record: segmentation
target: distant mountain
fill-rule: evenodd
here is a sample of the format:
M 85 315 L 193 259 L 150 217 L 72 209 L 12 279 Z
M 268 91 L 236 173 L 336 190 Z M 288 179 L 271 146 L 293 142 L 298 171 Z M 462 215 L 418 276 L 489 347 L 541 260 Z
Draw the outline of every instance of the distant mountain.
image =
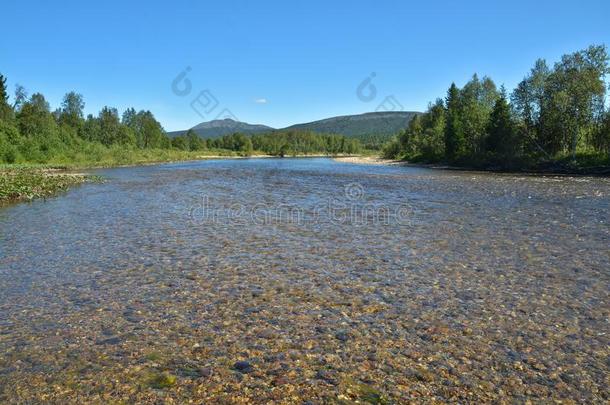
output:
M 289 130 L 298 130 L 337 134 L 364 139 L 370 137 L 387 138 L 395 134 L 400 130 L 406 128 L 409 122 L 418 112 L 395 111 L 397 112 L 375 112 L 353 115 L 339 116 L 311 122 L 293 125 L 282 129 L 276 129 L 263 125 L 255 125 L 228 119 L 210 121 L 201 123 L 192 128 L 201 138 L 213 138 L 237 132 L 249 134 Z M 183 135 L 187 130 L 171 132 L 167 134 L 172 137 Z
M 374 112 L 357 115 L 350 115 L 334 117 L 302 124 L 298 124 L 285 128 L 287 130 L 306 130 L 315 132 L 340 134 L 351 137 L 362 137 L 374 135 L 383 136 L 385 135 L 390 136 L 395 134 L 400 130 L 406 128 L 409 122 L 418 112 L 392 111 L 394 112 Z
M 191 128 L 194 132 L 202 138 L 214 138 L 229 134 L 232 134 L 237 132 L 247 134 L 261 133 L 274 131 L 275 129 L 264 125 L 254 124 L 250 124 L 233 120 L 227 118 L 227 119 L 208 121 L 210 122 L 203 122 Z M 167 133 L 171 138 L 185 134 L 187 130 L 177 131 Z

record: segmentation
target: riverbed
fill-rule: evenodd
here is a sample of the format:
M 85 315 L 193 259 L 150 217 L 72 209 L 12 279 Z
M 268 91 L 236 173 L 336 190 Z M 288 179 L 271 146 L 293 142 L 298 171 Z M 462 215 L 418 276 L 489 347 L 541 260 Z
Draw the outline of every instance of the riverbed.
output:
M 464 402 L 566 400 L 603 403 L 609 401 L 610 178 L 555 176 L 530 176 L 339 163 L 327 158 L 278 159 L 269 158 L 189 162 L 93 171 L 107 180 L 101 184 L 86 184 L 53 198 L 0 208 L 0 403 L 107 403 L 111 402 L 238 403 L 398 403 L 429 400 Z

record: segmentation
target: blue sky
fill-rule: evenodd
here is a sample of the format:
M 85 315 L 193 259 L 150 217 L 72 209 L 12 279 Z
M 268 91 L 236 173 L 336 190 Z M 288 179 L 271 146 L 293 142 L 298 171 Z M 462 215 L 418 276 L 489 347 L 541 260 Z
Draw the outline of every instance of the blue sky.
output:
M 129 106 L 151 110 L 167 130 L 185 129 L 228 110 L 242 121 L 279 127 L 332 116 L 374 111 L 387 96 L 393 96 L 407 110 L 422 110 L 438 96 L 443 96 L 452 80 L 461 86 L 474 72 L 491 77 L 511 90 L 540 56 L 554 63 L 561 55 L 594 43 L 610 45 L 610 1 L 460 1 L 413 2 L 380 0 L 376 1 L 209 1 L 137 2 L 108 0 L 103 2 L 63 1 L 4 1 L 0 18 L 0 73 L 7 76 L 11 92 L 18 82 L 31 92 L 42 92 L 55 108 L 66 91 L 75 90 L 85 95 L 86 113 L 95 113 L 106 104 L 123 110 Z M 187 67 L 191 90 L 186 96 L 172 92 L 172 81 Z M 377 95 L 371 100 L 357 96 L 357 87 L 372 73 Z M 197 104 L 199 114 L 190 107 L 194 99 L 205 102 L 200 93 L 206 89 L 217 102 Z

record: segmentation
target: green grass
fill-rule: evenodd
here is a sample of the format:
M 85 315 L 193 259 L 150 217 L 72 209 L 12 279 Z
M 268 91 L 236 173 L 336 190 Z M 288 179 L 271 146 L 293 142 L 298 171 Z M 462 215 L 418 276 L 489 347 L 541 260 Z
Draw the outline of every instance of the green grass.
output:
M 235 152 L 224 150 L 185 151 L 173 149 L 131 149 L 115 146 L 108 148 L 96 148 L 93 150 L 88 150 L 80 151 L 70 150 L 54 156 L 46 162 L 51 165 L 60 165 L 75 168 L 107 167 L 176 161 L 193 160 L 202 158 L 206 156 L 239 156 Z

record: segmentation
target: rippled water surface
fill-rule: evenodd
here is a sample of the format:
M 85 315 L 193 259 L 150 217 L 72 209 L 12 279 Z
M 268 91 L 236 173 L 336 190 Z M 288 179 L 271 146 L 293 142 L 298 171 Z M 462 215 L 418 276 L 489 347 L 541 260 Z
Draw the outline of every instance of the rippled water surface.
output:
M 606 402 L 609 398 L 610 180 L 605 178 L 521 176 L 433 170 L 406 167 L 351 165 L 318 158 L 222 160 L 99 170 L 107 180 L 104 184 L 87 184 L 55 198 L 0 209 L 0 402 L 102 403 L 164 401 L 206 403 L 325 403 L 359 401 L 394 403 L 416 400 L 488 401 L 501 398 L 526 399 L 569 398 L 582 402 Z

